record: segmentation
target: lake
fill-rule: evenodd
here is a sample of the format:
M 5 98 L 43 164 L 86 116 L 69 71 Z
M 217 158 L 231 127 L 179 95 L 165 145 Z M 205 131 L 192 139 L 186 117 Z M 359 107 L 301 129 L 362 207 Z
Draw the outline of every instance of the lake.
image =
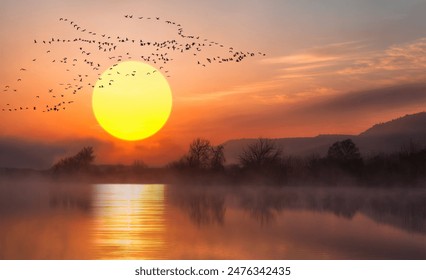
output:
M 78 184 L 55 182 L 10 181 L 0 183 L 0 259 L 426 259 L 426 190 L 342 188 L 318 188 L 298 187 L 282 189 L 267 187 L 246 187 L 206 186 L 192 187 L 157 184 Z

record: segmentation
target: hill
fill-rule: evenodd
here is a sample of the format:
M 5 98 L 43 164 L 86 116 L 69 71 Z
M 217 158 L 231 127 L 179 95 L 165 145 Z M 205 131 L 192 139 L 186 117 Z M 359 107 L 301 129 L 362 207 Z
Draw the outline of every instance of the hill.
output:
M 414 144 L 419 147 L 426 147 L 426 112 L 420 112 L 420 113 L 409 115 L 393 120 L 384 123 L 376 124 L 358 135 L 320 135 L 315 137 L 281 138 L 274 139 L 278 146 L 282 148 L 283 152 L 287 155 L 294 156 L 307 156 L 312 154 L 316 154 L 322 156 L 326 154 L 328 149 L 334 142 L 346 139 L 351 138 L 360 149 L 361 153 L 364 155 L 379 153 L 388 153 L 395 152 Z M 246 146 L 258 140 L 253 138 L 251 139 L 234 139 L 223 143 L 225 155 L 228 164 L 232 164 L 238 162 L 238 157 Z

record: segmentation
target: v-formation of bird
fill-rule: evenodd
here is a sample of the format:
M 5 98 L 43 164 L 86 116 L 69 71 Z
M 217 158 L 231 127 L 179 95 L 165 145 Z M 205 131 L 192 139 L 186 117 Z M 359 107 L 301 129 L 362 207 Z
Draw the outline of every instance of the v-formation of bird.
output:
M 65 18 L 60 18 L 59 21 L 66 24 L 83 35 L 72 39 L 54 38 L 42 40 L 35 39 L 33 44 L 40 44 L 44 46 L 46 55 L 51 55 L 56 45 L 61 44 L 79 45 L 78 50 L 78 57 L 51 58 L 49 62 L 63 65 L 65 72 L 75 72 L 71 69 L 81 65 L 86 66 L 90 73 L 95 73 L 100 79 L 102 65 L 95 58 L 103 56 L 110 61 L 112 66 L 108 69 L 113 71 L 115 66 L 122 61 L 129 60 L 142 60 L 163 72 L 166 77 L 170 77 L 167 67 L 173 60 L 174 55 L 189 53 L 195 58 L 194 63 L 199 66 L 206 67 L 212 64 L 217 64 L 234 62 L 238 63 L 249 57 L 266 55 L 260 52 L 238 51 L 231 47 L 226 47 L 221 43 L 198 36 L 186 34 L 181 24 L 168 20 L 163 20 L 159 17 L 148 17 L 129 15 L 124 15 L 125 20 L 140 21 L 147 21 L 159 24 L 165 24 L 175 28 L 177 38 L 160 41 L 150 41 L 142 39 L 129 38 L 128 36 L 112 36 L 107 34 L 95 32 L 81 26 L 75 21 Z M 68 105 L 74 103 L 71 97 L 87 87 L 92 88 L 96 85 L 88 81 L 89 75 L 85 73 L 78 73 L 69 81 L 58 83 L 59 88 L 49 88 L 44 92 L 38 92 L 35 98 L 46 97 L 51 100 L 50 104 L 29 106 L 12 106 L 8 103 L 2 106 L 1 110 L 11 112 L 28 110 L 48 112 L 65 110 Z M 19 70 L 21 74 L 14 85 L 3 85 L 3 94 L 19 94 L 19 90 L 25 76 L 33 70 L 27 67 Z M 224 55 L 210 56 L 204 56 L 203 49 L 221 48 Z M 129 73 L 116 72 L 115 74 L 124 75 L 130 78 L 137 75 L 154 75 L 156 71 L 145 73 L 137 73 L 133 71 Z M 136 55 L 129 52 L 129 44 L 139 47 L 142 53 Z M 113 85 L 114 79 L 97 83 L 97 87 L 106 87 Z M 31 62 L 36 63 L 38 58 L 34 58 Z

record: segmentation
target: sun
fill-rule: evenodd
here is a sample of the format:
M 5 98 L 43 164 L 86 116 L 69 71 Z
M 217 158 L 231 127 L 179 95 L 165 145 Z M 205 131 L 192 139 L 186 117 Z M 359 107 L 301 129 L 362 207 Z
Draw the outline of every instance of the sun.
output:
M 161 74 L 159 70 L 148 64 L 136 61 L 125 61 L 111 67 L 100 76 L 94 87 L 92 99 L 92 106 L 95 117 L 102 128 L 111 135 L 122 140 L 133 141 L 145 139 L 155 134 L 164 126 L 168 119 L 172 108 L 172 93 L 166 78 Z

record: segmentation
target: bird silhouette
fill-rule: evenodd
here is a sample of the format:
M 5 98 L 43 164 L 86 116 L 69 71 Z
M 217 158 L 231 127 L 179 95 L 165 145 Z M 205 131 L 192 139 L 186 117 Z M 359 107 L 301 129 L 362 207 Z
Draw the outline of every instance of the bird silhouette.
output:
M 151 17 L 137 16 L 139 24 L 150 22 L 157 25 L 166 25 L 176 32 L 163 40 L 148 40 L 150 38 L 129 36 L 126 32 L 122 32 L 116 37 L 104 32 L 99 34 L 76 21 L 62 17 L 58 19 L 75 33 L 71 37 L 51 36 L 47 39 L 34 38 L 34 44 L 40 43 L 45 49 L 51 63 L 58 65 L 71 65 L 60 69 L 66 73 L 71 73 L 77 69 L 93 72 L 100 77 L 101 61 L 103 57 L 116 64 L 131 59 L 136 56 L 147 63 L 154 65 L 162 72 L 168 74 L 168 68 L 176 56 L 190 54 L 195 65 L 206 67 L 216 63 L 220 64 L 233 62 L 240 63 L 248 57 L 265 56 L 265 53 L 257 51 L 236 51 L 232 46 L 226 47 L 226 45 L 215 40 L 208 39 L 196 34 L 187 34 L 182 24 L 171 20 L 161 20 L 160 16 Z M 83 85 L 94 87 L 94 85 L 86 81 L 87 73 L 80 72 L 75 80 L 76 84 L 63 86 L 63 90 L 76 94 L 84 90 Z M 80 53 L 73 57 L 66 56 L 58 57 L 54 55 L 65 49 L 57 44 L 68 45 L 71 54 L 71 48 L 79 49 Z M 32 58 L 31 68 L 44 62 L 36 58 Z M 66 98 L 65 94 L 57 94 L 46 98 Z M 133 15 L 127 14 L 123 16 L 128 19 L 134 19 Z M 133 72 L 125 75 L 135 77 L 137 73 Z M 28 67 L 21 67 L 19 71 L 27 71 Z M 16 79 L 23 85 L 27 82 L 20 79 Z M 60 108 L 57 106 L 44 111 L 57 111 L 52 108 Z M 145 73 L 151 75 L 158 71 L 157 70 Z M 49 88 L 47 92 L 52 93 L 55 88 Z M 219 55 L 207 55 L 216 51 Z M 113 85 L 114 81 L 110 80 L 107 85 Z M 6 91 L 10 88 L 6 87 L 2 91 Z M 12 90 L 16 92 L 19 87 Z M 35 97 L 40 99 L 40 94 Z M 119 71 L 114 72 L 121 75 Z

